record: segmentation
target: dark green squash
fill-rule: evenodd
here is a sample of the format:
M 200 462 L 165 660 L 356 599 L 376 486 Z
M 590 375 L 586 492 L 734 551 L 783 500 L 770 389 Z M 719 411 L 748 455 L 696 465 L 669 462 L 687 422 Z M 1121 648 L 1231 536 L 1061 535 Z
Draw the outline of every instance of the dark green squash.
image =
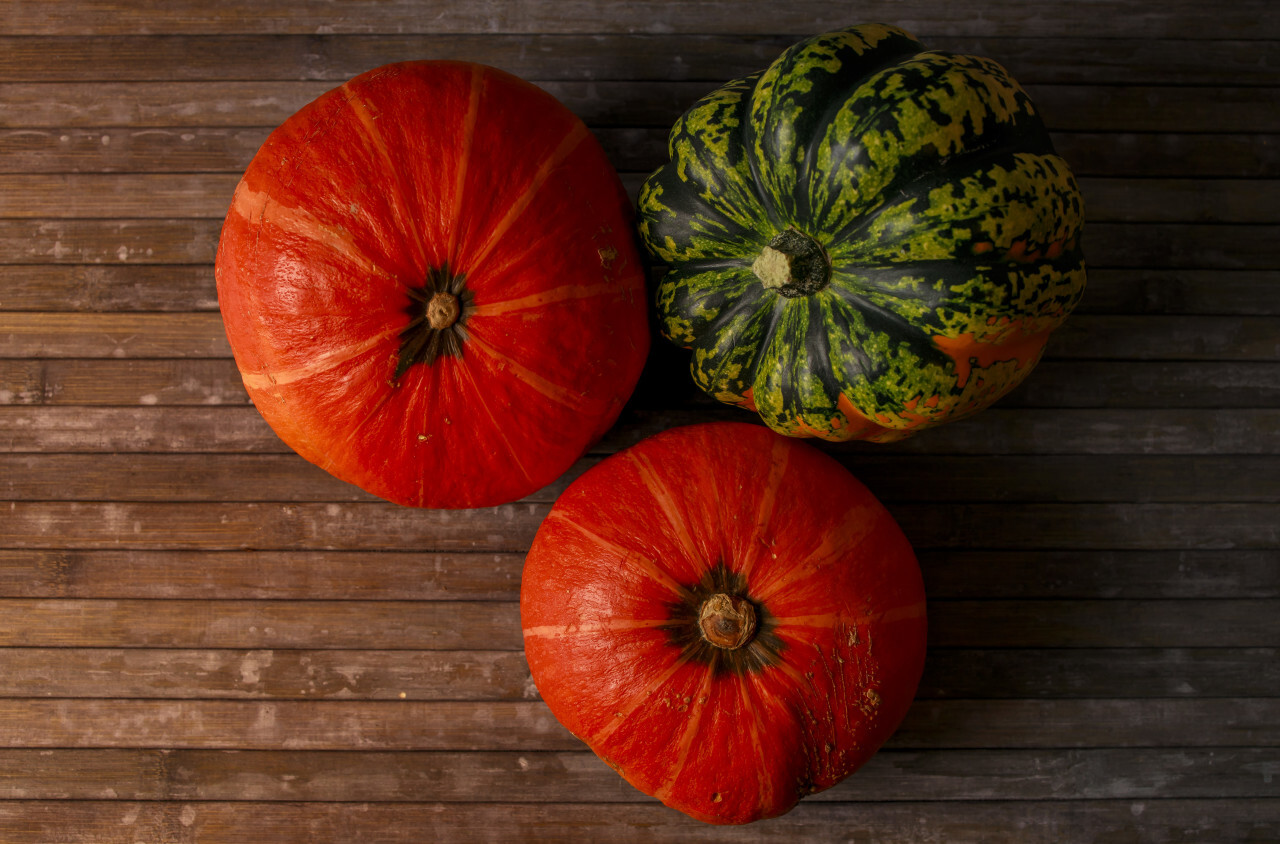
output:
M 699 386 L 719 400 L 756 410 L 771 428 L 787 435 L 887 441 L 981 410 L 1020 383 L 1040 358 L 1049 334 L 1062 323 L 1082 295 L 1086 277 L 1079 240 L 1084 211 L 1077 185 L 1026 94 L 997 63 L 986 59 L 927 50 L 904 31 L 887 25 L 865 25 L 816 36 L 791 47 L 762 73 L 731 82 L 698 101 L 670 131 L 669 162 L 647 180 L 640 195 L 641 233 L 653 257 L 669 266 L 656 295 L 661 329 L 670 340 L 692 350 L 692 375 Z

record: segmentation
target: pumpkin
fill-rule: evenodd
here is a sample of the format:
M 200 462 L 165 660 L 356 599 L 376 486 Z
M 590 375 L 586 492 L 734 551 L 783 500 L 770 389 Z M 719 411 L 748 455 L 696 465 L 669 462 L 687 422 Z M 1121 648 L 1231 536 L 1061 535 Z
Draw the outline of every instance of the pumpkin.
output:
M 558 499 L 535 536 L 522 573 L 521 612 L 525 651 L 534 682 L 555 717 L 636 788 L 701 821 L 740 824 L 785 813 L 803 796 L 831 787 L 862 765 L 893 732 L 909 707 L 922 672 L 926 642 L 925 600 L 918 563 L 898 524 L 872 494 L 835 460 L 800 440 L 779 436 L 760 425 L 724 421 L 670 429 L 606 459 L 575 480 Z
M 1062 323 L 1082 294 L 1086 278 L 1081 248 L 1082 202 L 1073 174 L 1054 147 L 1030 99 L 998 64 L 988 59 L 927 50 L 900 28 L 866 24 L 816 36 L 794 45 L 762 72 L 728 83 L 691 106 L 669 133 L 669 162 L 646 180 L 639 199 L 641 233 L 651 253 L 670 268 L 656 293 L 660 328 L 667 339 L 692 350 L 690 365 L 695 383 L 722 402 L 749 408 L 779 433 L 833 440 L 890 441 L 979 411 L 1019 384 L 1039 360 L 1050 333 Z
M 344 480 L 398 504 L 427 507 L 482 507 L 514 500 L 553 481 L 612 425 L 635 385 L 648 352 L 647 297 L 632 208 L 616 173 L 590 132 L 566 107 L 537 87 L 493 68 L 461 62 L 405 62 L 372 70 L 317 98 L 273 131 L 242 175 L 224 224 L 216 260 L 218 298 L 228 338 L 247 392 L 272 429 L 297 453 Z

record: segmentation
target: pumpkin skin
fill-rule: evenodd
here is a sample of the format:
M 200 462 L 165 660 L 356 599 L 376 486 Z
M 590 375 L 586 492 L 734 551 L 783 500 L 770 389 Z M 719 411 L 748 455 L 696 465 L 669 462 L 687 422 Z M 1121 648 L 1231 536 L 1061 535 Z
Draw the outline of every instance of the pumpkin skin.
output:
M 526 656 L 537 687 L 555 717 L 636 788 L 697 819 L 718 824 L 745 823 L 784 814 L 806 795 L 831 787 L 863 764 L 898 726 L 913 698 L 923 667 L 926 645 L 925 594 L 914 553 L 896 522 L 868 490 L 833 459 L 804 443 L 747 423 L 715 422 L 671 429 L 607 459 L 578 478 L 559 498 L 535 537 L 522 574 L 521 611 Z
M 731 82 L 700 100 L 672 127 L 668 163 L 647 180 L 640 197 L 641 233 L 652 255 L 670 267 L 657 292 L 659 327 L 667 338 L 691 351 L 694 382 L 721 401 L 756 411 L 771 428 L 786 435 L 888 441 L 982 410 L 1021 382 L 1038 362 L 1049 336 L 1076 306 L 1086 282 L 1081 247 L 1082 201 L 1069 167 L 1057 154 L 1030 99 L 997 63 L 986 59 L 926 50 L 905 31 L 876 23 L 815 36 L 788 49 L 765 71 Z
M 443 508 L 484 507 L 512 501 L 553 481 L 612 425 L 637 382 L 649 345 L 645 280 L 629 201 L 612 166 L 583 123 L 552 96 L 515 77 L 483 65 L 455 62 L 407 62 L 368 71 L 304 107 L 271 134 L 243 174 L 223 227 L 216 262 L 218 298 L 228 338 L 248 394 L 271 427 L 297 453 L 344 480 L 400 505 Z

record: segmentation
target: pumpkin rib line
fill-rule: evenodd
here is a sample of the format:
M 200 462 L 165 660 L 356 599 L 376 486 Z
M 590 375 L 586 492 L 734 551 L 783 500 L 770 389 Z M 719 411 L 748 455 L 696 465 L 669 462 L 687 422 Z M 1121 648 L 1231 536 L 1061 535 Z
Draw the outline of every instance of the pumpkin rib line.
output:
M 575 120 L 573 126 L 550 155 L 543 161 L 519 197 L 493 227 L 487 240 L 471 257 L 467 271 L 472 274 L 479 268 L 498 243 L 530 206 L 555 169 L 561 165 L 591 133 L 580 120 Z
M 693 537 L 688 519 L 682 518 L 678 510 L 676 497 L 661 479 L 648 459 L 634 451 L 625 453 L 636 467 L 642 482 L 661 511 L 682 545 L 695 571 L 708 568 L 708 564 Z
M 359 126 L 389 175 L 387 181 L 394 185 L 401 204 L 407 213 L 421 218 L 421 211 L 411 199 L 414 194 L 406 183 L 403 169 L 395 166 L 385 138 L 375 124 L 376 119 L 370 113 L 365 103 L 351 87 L 349 81 L 340 87 L 344 94 L 343 99 L 354 115 Z M 415 226 L 399 227 L 403 239 L 410 243 L 414 251 L 414 256 L 419 267 L 427 267 L 426 250 L 421 234 Z
M 537 484 L 538 480 L 533 477 L 518 451 L 508 438 L 506 430 L 500 423 L 487 401 L 486 392 L 476 380 L 469 367 L 463 361 L 454 369 L 470 384 L 472 393 L 471 400 L 475 402 L 488 418 L 494 431 L 506 449 L 512 462 L 530 484 Z
M 666 588 L 681 600 L 693 600 L 690 591 L 680 584 L 671 573 L 663 570 L 658 562 L 606 539 L 575 520 L 571 519 L 561 511 L 553 510 L 546 518 L 547 522 L 555 521 L 568 526 L 602 548 L 615 554 L 622 560 L 632 564 L 642 574 L 646 575 L 653 581 Z
M 698 730 L 707 711 L 710 700 L 710 692 L 716 671 L 714 665 L 707 665 L 695 700 L 698 704 L 693 717 L 688 718 L 676 743 L 678 750 L 676 762 L 670 769 L 667 781 L 653 791 L 653 796 L 665 803 L 683 773 L 696 742 Z
M 472 69 L 468 102 L 468 110 L 464 120 L 463 144 L 457 167 L 453 200 L 453 214 L 449 234 L 449 243 L 447 251 L 450 265 L 458 266 L 458 254 L 463 202 L 466 180 L 473 152 L 475 131 L 478 120 L 479 105 L 482 89 L 483 68 L 477 64 Z

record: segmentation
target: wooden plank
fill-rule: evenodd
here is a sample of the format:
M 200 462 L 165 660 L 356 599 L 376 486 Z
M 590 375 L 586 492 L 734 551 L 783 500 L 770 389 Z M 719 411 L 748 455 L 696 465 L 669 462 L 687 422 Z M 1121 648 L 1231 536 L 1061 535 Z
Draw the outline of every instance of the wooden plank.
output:
M 541 701 L 217 701 L 0 699 L 0 745 L 6 748 L 135 748 L 318 751 L 358 749 L 366 751 L 517 751 L 534 753 L 583 749 L 582 743 L 562 727 Z M 1274 699 L 1218 699 L 916 701 L 886 747 L 898 750 L 1044 748 L 1066 739 L 1069 747 L 1275 747 L 1280 744 L 1280 730 L 1274 726 L 1280 703 Z
M 1092 698 L 1158 698 L 1271 697 L 1280 682 L 1280 652 L 1275 648 L 1240 649 L 1210 647 L 1165 649 L 1134 648 L 1126 649 L 936 649 L 930 652 L 916 699 L 1042 698 L 1047 699 Z
M 0 264 L 207 264 L 213 262 L 222 220 L 200 219 L 128 219 L 124 220 L 64 219 L 17 220 L 0 218 Z M 1265 224 L 1096 223 L 1088 227 L 1086 249 L 1091 267 L 1138 270 L 1272 270 L 1279 267 L 1273 248 L 1280 226 Z
M 168 81 L 162 82 L 0 82 L 0 124 L 12 129 L 127 127 L 142 128 L 275 126 L 335 85 L 327 81 L 243 81 L 197 82 Z M 1131 85 L 1105 86 L 1038 83 L 1026 86 L 1049 130 L 1087 132 L 1196 132 L 1268 134 L 1280 133 L 1280 114 L 1259 105 L 1275 102 L 1277 88 Z M 690 105 L 719 86 L 715 81 L 551 80 L 534 77 L 530 80 L 556 97 L 590 126 L 657 127 L 667 130 Z
M 323 80 L 337 84 L 368 69 L 392 62 L 418 59 L 472 61 L 497 67 L 522 77 L 593 80 L 630 79 L 723 81 L 761 70 L 796 39 L 795 35 L 619 34 L 463 34 L 235 35 L 218 38 L 124 34 L 111 38 L 64 36 L 0 37 L 0 82 L 156 81 Z M 1261 41 L 1128 38 L 950 36 L 936 31 L 927 37 L 927 48 L 990 57 L 1004 64 L 1020 82 L 1189 85 L 1275 85 L 1276 78 L 1268 63 L 1270 44 Z
M 518 605 L 512 602 L 450 601 L 260 601 L 5 599 L 0 602 L 0 647 L 167 648 L 418 650 L 519 650 L 522 646 Z M 1280 605 L 1275 599 L 1090 600 L 1039 600 L 936 600 L 929 602 L 930 646 L 940 648 L 1204 647 L 1208 642 L 1218 647 L 1246 648 L 1275 647 L 1274 617 Z
M 0 778 L 0 799 L 102 799 L 108 787 L 119 800 L 157 800 L 465 802 L 477 795 L 502 795 L 503 800 L 525 802 L 631 803 L 651 801 L 589 752 L 410 752 L 139 750 L 0 750 L 5 770 L 24 772 L 19 786 Z M 1060 750 L 1021 749 L 991 750 L 880 751 L 854 776 L 833 788 L 806 798 L 806 803 L 899 801 L 1008 800 L 1275 798 L 1275 786 L 1257 772 L 1277 763 L 1280 756 L 1273 748 L 1108 748 Z
M 895 840 L 907 828 L 915 844 L 953 844 L 978 834 L 989 844 L 1058 844 L 1070 840 L 1139 840 L 1162 844 L 1175 842 L 1269 840 L 1280 836 L 1280 801 L 1273 798 L 1256 799 L 947 801 L 921 803 L 917 799 L 887 803 L 804 802 L 785 816 L 742 827 L 711 827 L 657 804 L 363 803 L 78 800 L 72 801 L 0 801 L 0 835 L 13 844 L 58 840 L 67 844 L 148 841 L 187 844 L 204 841 L 268 840 L 280 844 L 346 844 L 353 840 L 390 844 L 420 844 L 422 840 L 549 841 L 616 840 L 627 835 L 654 844 L 743 841 L 829 844 L 834 829 L 850 840 Z
M 1002 408 L 1113 407 L 1175 408 L 1280 407 L 1280 366 L 1271 361 L 1050 360 L 1039 363 L 1033 376 L 998 403 Z M 106 406 L 249 405 L 236 365 L 229 359 L 175 358 L 14 358 L 0 358 L 0 404 Z M 663 390 L 636 391 L 634 406 L 715 406 L 713 399 L 693 390 L 687 374 L 688 354 L 671 349 L 669 359 L 652 358 L 645 377 Z M 1147 337 L 1147 345 L 1170 355 L 1159 342 Z M 1261 355 L 1266 340 L 1258 338 L 1251 346 Z M 1230 352 L 1223 339 L 1216 339 L 1216 350 Z M 686 384 L 691 394 L 684 399 L 677 386 Z M 1228 335 L 1239 326 L 1228 324 L 1222 333 Z M 1142 337 L 1133 342 L 1142 351 Z M 1202 339 L 1195 344 L 1202 350 L 1206 344 Z
M 184 503 L 10 502 L 3 548 L 64 548 L 125 547 L 164 549 L 333 549 L 514 552 L 526 550 L 550 504 L 509 504 L 482 510 L 432 510 L 404 507 L 386 502 L 314 503 Z M 1206 515 L 1228 520 L 1232 513 L 1221 508 L 1268 505 L 1224 505 L 1206 509 Z
M 950 551 L 926 551 L 919 554 L 928 592 L 932 599 L 949 598 L 1110 598 L 1133 599 L 1162 598 L 1280 598 L 1280 573 L 1274 550 L 1230 550 L 1047 552 L 1020 552 L 962 549 Z
M 1123 600 L 1092 602 L 1049 600 L 1034 601 L 932 601 L 929 606 L 930 644 L 935 647 L 1201 647 L 1210 643 L 1222 647 L 1270 647 L 1276 644 L 1274 617 L 1280 606 L 1275 601 L 1202 600 L 1170 601 L 1133 601 Z
M 0 650 L 0 698 L 148 699 L 167 700 L 519 701 L 539 697 L 520 651 L 441 651 L 274 649 L 4 648 Z M 935 648 L 929 654 L 916 699 L 1014 699 L 1271 698 L 1280 679 L 1277 648 L 1057 648 L 1047 649 Z
M 524 552 L 461 554 L 462 553 L 337 551 L 225 552 L 138 551 L 100 548 L 83 551 L 0 551 L 0 596 L 36 598 L 58 597 L 85 598 L 292 600 L 446 600 L 517 601 Z M 1240 567 L 1247 571 L 1257 571 L 1246 558 Z
M 959 422 L 948 424 L 892 445 L 853 443 L 829 446 L 833 453 L 988 454 L 1280 454 L 1280 413 L 1275 409 L 1013 409 L 996 408 Z M 108 453 L 186 452 L 191 453 L 288 453 L 288 449 L 251 407 L 215 406 L 93 407 L 0 405 L 0 453 L 59 452 Z M 756 417 L 728 406 L 704 410 L 633 410 L 592 449 L 593 453 L 611 453 L 670 427 L 720 419 L 750 422 Z
M 1272 271 L 1213 271 L 1174 268 L 1159 270 L 1119 270 L 1095 269 L 1091 267 L 1088 272 L 1088 288 L 1076 313 L 1220 314 L 1274 315 L 1280 312 L 1280 273 Z
M 122 313 L 0 312 L 0 358 L 229 358 L 231 353 L 221 315 L 215 312 L 149 314 Z M 1045 352 L 1046 360 L 1091 359 L 1238 361 L 1280 361 L 1280 318 L 1269 316 L 1098 315 L 1084 314 L 1071 317 L 1051 338 Z
M 0 173 L 0 217 L 14 219 L 67 218 L 203 218 L 220 220 L 225 216 L 240 173 Z M 1256 223 L 1280 222 L 1280 192 L 1272 180 L 1244 179 L 1172 179 L 1080 177 L 1080 184 L 1090 222 Z M 638 190 L 638 179 L 630 179 L 633 197 Z
M 34 698 L 272 700 L 456 701 L 461 702 L 533 700 L 539 697 L 521 651 L 393 651 L 292 649 L 260 650 L 197 649 L 0 648 L 0 698 Z M 1233 660 L 1234 651 L 1223 654 L 1222 662 L 1237 666 L 1258 664 L 1247 652 Z M 1181 674 L 1194 679 L 1207 675 L 1188 664 Z M 1206 666 L 1211 677 L 1231 674 L 1230 669 Z M 1248 687 L 1247 682 L 1232 683 L 1233 690 Z
M 841 462 L 883 502 L 1075 501 L 1084 502 L 1280 502 L 1280 456 L 1163 456 L 1126 455 L 1102 459 L 1084 456 L 885 456 L 848 454 Z M 373 496 L 292 455 L 211 455 L 163 454 L 119 455 L 46 454 L 0 455 L 0 499 L 12 501 L 225 502 L 374 502 Z M 594 456 L 579 461 L 558 480 L 520 500 L 525 503 L 550 503 L 583 472 L 600 461 Z
M 457 601 L 275 601 L 37 600 L 11 599 L 0 602 L 0 647 L 121 647 L 273 649 L 280 648 L 445 650 L 520 650 L 522 646 L 518 605 L 509 602 Z
M 347 10 L 314 0 L 228 1 L 211 10 L 197 0 L 166 3 L 163 14 L 132 3 L 80 0 L 50 8 L 33 0 L 11 0 L 9 34 L 18 35 L 242 34 L 521 33 L 679 33 L 810 34 L 848 25 L 848 11 L 810 0 L 800 0 L 779 8 L 721 0 L 699 3 L 676 14 L 661 0 L 574 2 L 551 5 L 535 0 L 520 0 L 495 6 L 461 6 L 436 0 L 427 3 L 398 0 Z M 1032 9 L 1017 0 L 994 0 L 978 17 L 966 7 L 950 7 L 925 0 L 880 1 L 858 7 L 861 20 L 892 20 L 914 33 L 980 36 L 1053 37 L 1065 32 L 1088 32 L 1097 37 L 1220 39 L 1263 39 L 1280 37 L 1280 26 L 1273 24 L 1264 0 L 1243 0 L 1211 9 L 1190 0 L 1169 0 L 1156 15 L 1138 0 L 1092 0 Z
M 17 174 L 108 173 L 242 173 L 272 127 L 209 127 L 174 125 L 148 128 L 108 127 L 0 128 L 0 172 Z M 1055 131 L 1054 145 L 1079 177 L 1131 177 L 1272 179 L 1280 177 L 1280 145 L 1275 134 L 1231 134 L 1209 130 L 1193 133 L 1175 130 L 1160 133 L 1115 131 L 1104 133 Z M 624 127 L 593 125 L 592 130 L 634 196 L 645 175 L 667 161 L 666 126 Z
M 479 554 L 336 551 L 154 551 L 101 548 L 85 550 L 0 550 L 0 597 L 33 598 L 308 600 L 517 600 L 524 552 Z M 934 550 L 918 552 L 930 598 L 1102 599 L 1197 598 L 1280 598 L 1280 573 L 1272 550 L 1092 551 Z
M 218 307 L 212 265 L 82 265 L 21 264 L 17 265 L 0 265 L 0 311 L 88 312 L 177 312 L 216 311 Z
M 85 265 L 28 264 L 0 266 L 0 311 L 92 312 L 176 312 L 213 311 L 218 309 L 212 265 Z M 1280 271 L 1263 271 L 1168 269 L 1101 269 L 1090 267 L 1088 288 L 1076 314 L 1185 314 L 1266 316 L 1280 314 L 1280 298 L 1274 294 L 1280 287 Z
M 1280 320 L 1271 317 L 1225 316 L 1111 316 L 1084 314 L 1069 319 L 1051 338 L 1045 353 L 1046 359 L 1222 360 L 1280 360 Z
M 227 358 L 231 354 L 220 314 L 211 312 L 183 314 L 83 314 L 22 312 L 18 313 L 0 313 L 0 357 L 19 358 L 61 357 L 172 357 Z
M 446 511 L 408 508 L 384 502 L 310 503 L 210 503 L 10 501 L 3 547 L 11 549 L 85 549 L 108 547 L 163 550 L 318 549 L 516 552 L 526 549 L 551 505 L 544 503 L 518 503 L 482 510 Z M 1117 550 L 1221 548 L 1280 549 L 1280 503 L 1069 503 L 1020 501 L 995 503 L 891 503 L 889 507 L 916 548 L 1065 549 Z

